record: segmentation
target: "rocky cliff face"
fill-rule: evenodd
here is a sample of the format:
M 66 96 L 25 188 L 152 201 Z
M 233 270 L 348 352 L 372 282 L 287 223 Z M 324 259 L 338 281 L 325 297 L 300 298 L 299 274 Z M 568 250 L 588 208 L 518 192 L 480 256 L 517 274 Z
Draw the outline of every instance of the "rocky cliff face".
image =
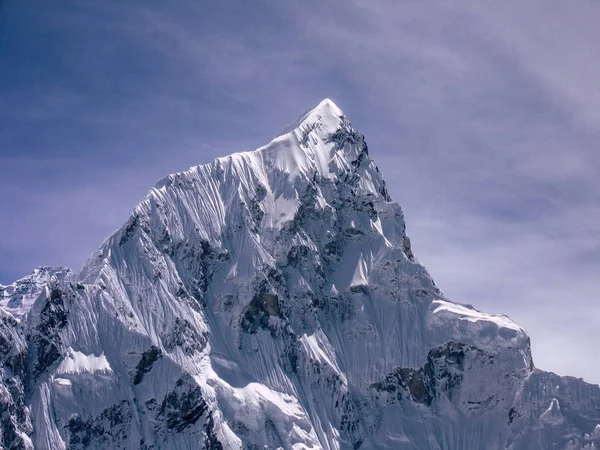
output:
M 127 223 L 101 246 L 78 274 L 59 268 L 44 268 L 10 286 L 0 286 L 0 406 L 0 448 L 51 449 L 369 449 L 580 449 L 600 444 L 600 388 L 572 378 L 563 378 L 534 369 L 527 334 L 505 316 L 489 315 L 447 300 L 411 251 L 401 208 L 391 200 L 364 138 L 330 100 L 324 100 L 266 146 L 252 152 L 235 154 L 163 179 L 136 208 Z

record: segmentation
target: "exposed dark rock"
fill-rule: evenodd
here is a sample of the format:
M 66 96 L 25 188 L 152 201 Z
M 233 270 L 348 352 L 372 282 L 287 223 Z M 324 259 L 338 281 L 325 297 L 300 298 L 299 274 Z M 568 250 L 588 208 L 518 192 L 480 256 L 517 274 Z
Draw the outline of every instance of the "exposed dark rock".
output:
M 307 246 L 303 245 L 293 245 L 290 249 L 287 255 L 287 265 L 293 267 L 299 267 L 307 259 L 310 254 L 310 250 Z
M 360 293 L 361 294 L 368 295 L 369 291 L 369 286 L 367 285 L 361 284 L 359 285 L 351 286 L 349 290 L 351 293 L 356 294 Z
M 340 119 L 340 127 L 333 133 L 328 136 L 327 141 L 330 142 L 335 143 L 338 149 L 343 149 L 347 145 L 351 145 L 362 144 L 364 141 L 364 135 L 353 128 L 348 120 L 344 115 Z
M 299 367 L 299 361 L 301 353 L 300 349 L 300 345 L 296 337 L 293 333 L 286 333 L 284 336 L 285 343 L 285 347 L 283 352 L 282 359 L 284 363 L 284 367 L 287 367 L 294 374 L 298 373 Z
M 341 412 L 340 430 L 342 434 L 352 445 L 353 449 L 358 449 L 362 447 L 364 438 L 376 430 L 369 428 L 368 420 L 371 415 L 367 409 L 367 405 L 356 395 L 349 392 L 344 395 L 341 399 L 339 405 Z
M 403 239 L 403 249 L 404 253 L 406 256 L 410 261 L 414 261 L 415 259 L 411 246 L 411 242 L 409 238 L 406 234 L 404 234 Z
M 119 241 L 119 245 L 121 246 L 128 242 L 134 235 L 140 224 L 140 217 L 138 213 L 134 213 L 130 218 L 123 232 Z
M 254 334 L 260 329 L 271 330 L 269 319 L 270 316 L 279 316 L 281 312 L 279 299 L 277 295 L 267 291 L 267 283 L 263 283 L 259 291 L 247 306 L 240 322 L 240 326 L 243 331 L 250 334 Z
M 7 367 L 15 374 L 21 375 L 25 368 L 26 358 L 26 354 L 24 351 L 20 352 L 16 349 L 19 345 L 17 336 L 21 331 L 18 322 L 10 315 L 1 311 L 0 312 L 0 362 L 2 365 Z
M 154 236 L 154 242 L 157 248 L 164 253 L 170 256 L 174 255 L 174 246 L 173 239 L 166 223 L 162 223 L 162 231 L 157 235 L 159 236 Z
M 342 252 L 343 244 L 340 238 L 335 238 L 325 244 L 324 248 L 325 256 L 332 257 L 338 259 Z
M 186 285 L 180 286 L 177 294 L 180 299 L 187 300 L 189 292 L 197 302 L 195 309 L 206 306 L 206 291 L 212 277 L 213 267 L 219 262 L 229 259 L 228 253 L 219 252 L 207 241 L 202 239 L 199 244 L 182 243 L 175 245 L 175 249 L 171 258 L 180 272 L 190 275 L 184 278 Z
M 33 429 L 29 415 L 29 411 L 25 403 L 25 394 L 23 385 L 20 378 L 10 377 L 3 379 L 4 385 L 0 384 L 0 448 L 21 449 L 26 449 L 26 443 L 22 437 L 22 433 L 28 435 L 32 433 Z M 4 370 L 0 369 L 0 375 L 5 375 Z
M 351 319 L 355 316 L 354 303 L 351 295 L 335 295 L 333 296 L 327 296 L 323 297 L 319 296 L 314 296 L 313 301 L 313 305 L 323 316 L 343 322 Z M 368 293 L 368 289 L 364 290 L 361 288 L 357 288 L 354 293 Z
M 267 448 L 284 448 L 284 441 L 279 433 L 279 432 L 273 421 L 270 417 L 267 417 L 265 421 L 264 427 L 267 440 Z
M 278 316 L 280 313 L 280 308 L 278 296 L 274 294 L 264 293 L 259 299 L 262 303 L 269 315 L 274 316 Z
M 205 450 L 223 450 L 224 448 L 220 441 L 218 439 L 215 432 L 214 427 L 214 422 L 212 414 L 213 413 L 209 413 L 207 420 L 204 426 L 204 432 L 206 437 L 203 448 Z
M 60 343 L 56 337 L 57 335 L 52 336 L 36 335 L 34 339 L 36 347 L 36 360 L 33 372 L 34 379 L 36 379 L 49 368 L 55 364 L 61 357 Z
M 58 285 L 59 284 L 53 284 L 50 289 L 50 296 L 40 314 L 40 321 L 44 323 L 44 326 L 52 328 L 63 328 L 67 323 L 67 314 L 64 303 L 63 294 Z
M 134 385 L 137 385 L 141 383 L 143 379 L 145 374 L 149 372 L 152 368 L 155 362 L 160 359 L 163 355 L 161 350 L 157 346 L 152 346 L 151 348 L 143 353 L 141 358 L 137 365 L 135 374 L 133 380 Z
M 162 337 L 163 345 L 169 351 L 173 351 L 176 347 L 180 347 L 186 354 L 190 355 L 204 350 L 208 341 L 209 333 L 205 332 L 201 333 L 196 330 L 194 326 L 184 319 L 176 318 L 174 327 L 166 334 Z
M 421 369 L 405 368 L 397 368 L 385 377 L 382 381 L 372 384 L 371 388 L 380 393 L 384 393 L 388 403 L 398 403 L 404 398 L 410 397 L 413 401 L 431 406 L 435 399 L 442 395 L 446 396 L 451 399 L 460 388 L 463 373 L 465 369 L 464 364 L 467 350 L 483 354 L 479 349 L 465 344 L 450 342 L 429 351 L 427 361 Z
M 28 353 L 23 335 L 23 331 L 18 321 L 13 318 L 9 313 L 0 310 L 0 381 L 0 431 L 0 448 L 21 449 L 26 449 L 26 442 L 22 436 L 31 434 L 33 430 L 28 407 L 26 405 L 24 382 L 26 378 Z
M 262 208 L 260 203 L 266 194 L 266 191 L 264 187 L 262 187 L 262 191 L 257 191 L 257 197 L 250 199 L 247 204 L 250 213 L 251 219 L 251 224 L 250 228 L 252 232 L 256 234 L 260 231 L 261 224 L 265 213 Z
M 36 327 L 33 334 L 29 338 L 35 352 L 33 372 L 34 379 L 38 379 L 38 377 L 58 362 L 62 355 L 62 340 L 60 336 L 60 331 L 67 326 L 67 311 L 65 305 L 64 297 L 70 294 L 62 291 L 58 283 L 53 283 L 50 287 L 50 293 L 43 308 L 40 313 L 39 318 L 39 323 Z
M 350 236 L 360 236 L 364 235 L 364 232 L 361 230 L 356 228 L 350 227 L 345 230 L 345 233 Z
M 122 402 L 104 410 L 99 416 L 89 419 L 85 419 L 77 414 L 72 416 L 65 427 L 68 436 L 67 443 L 68 450 L 81 450 L 89 448 L 104 448 L 108 447 L 117 448 L 124 448 L 130 431 L 130 426 L 132 418 L 132 413 L 129 405 L 127 401 L 123 400 Z
M 154 411 L 156 410 L 158 406 L 157 402 L 155 398 L 151 398 L 153 399 L 148 400 L 144 403 L 145 407 L 150 411 Z
M 160 406 L 157 419 L 163 422 L 167 429 L 176 432 L 180 432 L 194 425 L 208 410 L 208 406 L 203 398 L 201 389 L 190 375 L 186 374 L 177 381 L 173 390 L 165 396 Z
M 378 392 L 388 392 L 388 403 L 396 403 L 401 401 L 406 396 L 410 396 L 415 402 L 431 405 L 433 398 L 432 394 L 425 383 L 426 378 L 423 369 L 417 370 L 410 368 L 398 368 L 389 374 L 381 381 L 370 386 Z
M 289 226 L 290 231 L 293 233 L 299 233 L 306 222 L 316 211 L 317 184 L 316 180 L 312 180 L 307 186 L 305 191 L 300 199 L 300 203 L 296 212 Z

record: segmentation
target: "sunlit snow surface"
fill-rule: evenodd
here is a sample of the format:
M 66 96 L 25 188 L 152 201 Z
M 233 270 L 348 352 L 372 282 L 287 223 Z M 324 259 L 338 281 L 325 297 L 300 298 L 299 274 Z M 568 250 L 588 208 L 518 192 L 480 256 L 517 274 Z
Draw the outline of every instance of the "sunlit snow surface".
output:
M 76 351 L 69 347 L 66 355 L 54 373 L 58 375 L 67 374 L 94 373 L 96 372 L 109 373 L 113 371 L 112 370 L 104 354 L 98 356 L 92 355 L 86 355 L 80 352 Z
M 151 190 L 126 223 L 93 254 L 79 273 L 71 275 L 63 269 L 44 268 L 9 286 L 0 286 L 0 353 L 2 363 L 0 447 L 40 448 L 213 449 L 512 449 L 590 448 L 600 445 L 600 388 L 534 369 L 527 334 L 505 316 L 488 314 L 448 301 L 412 253 L 401 208 L 391 200 L 363 137 L 330 100 L 325 100 L 294 122 L 269 144 L 253 152 L 238 153 L 164 178 Z

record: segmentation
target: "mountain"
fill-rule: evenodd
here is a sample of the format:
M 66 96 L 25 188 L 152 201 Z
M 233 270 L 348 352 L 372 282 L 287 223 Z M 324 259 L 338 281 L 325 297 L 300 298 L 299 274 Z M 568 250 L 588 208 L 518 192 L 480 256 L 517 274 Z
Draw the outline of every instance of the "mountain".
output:
M 365 140 L 333 102 L 324 99 L 267 145 L 252 152 L 238 153 L 164 178 L 151 190 L 124 225 L 102 244 L 77 274 L 62 268 L 43 268 L 9 286 L 0 286 L 0 447 L 14 449 L 344 449 L 579 449 L 600 446 L 600 387 L 535 369 L 526 332 L 505 316 L 488 314 L 447 300 L 412 252 L 401 208 L 390 197 Z

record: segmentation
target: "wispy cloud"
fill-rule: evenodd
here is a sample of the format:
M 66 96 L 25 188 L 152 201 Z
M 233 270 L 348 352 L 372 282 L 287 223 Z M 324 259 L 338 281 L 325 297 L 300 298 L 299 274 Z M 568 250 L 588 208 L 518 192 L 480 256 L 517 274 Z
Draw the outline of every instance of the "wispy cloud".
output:
M 600 366 L 590 359 L 599 309 L 596 277 L 600 267 L 600 248 L 597 231 L 600 220 L 600 143 L 599 31 L 595 23 L 600 3 L 582 0 L 576 6 L 555 0 L 520 2 L 404 1 L 340 2 L 178 2 L 177 7 L 159 2 L 54 3 L 27 10 L 14 2 L 3 4 L 0 65 L 14 69 L 0 72 L 0 160 L 2 188 L 0 192 L 0 281 L 6 282 L 42 263 L 80 264 L 111 231 L 119 226 L 148 187 L 163 175 L 235 151 L 250 149 L 265 143 L 300 112 L 326 96 L 334 99 L 368 138 L 372 154 L 389 181 L 391 194 L 405 209 L 409 231 L 417 253 L 449 298 L 495 312 L 508 313 L 531 333 L 538 366 L 599 381 Z

